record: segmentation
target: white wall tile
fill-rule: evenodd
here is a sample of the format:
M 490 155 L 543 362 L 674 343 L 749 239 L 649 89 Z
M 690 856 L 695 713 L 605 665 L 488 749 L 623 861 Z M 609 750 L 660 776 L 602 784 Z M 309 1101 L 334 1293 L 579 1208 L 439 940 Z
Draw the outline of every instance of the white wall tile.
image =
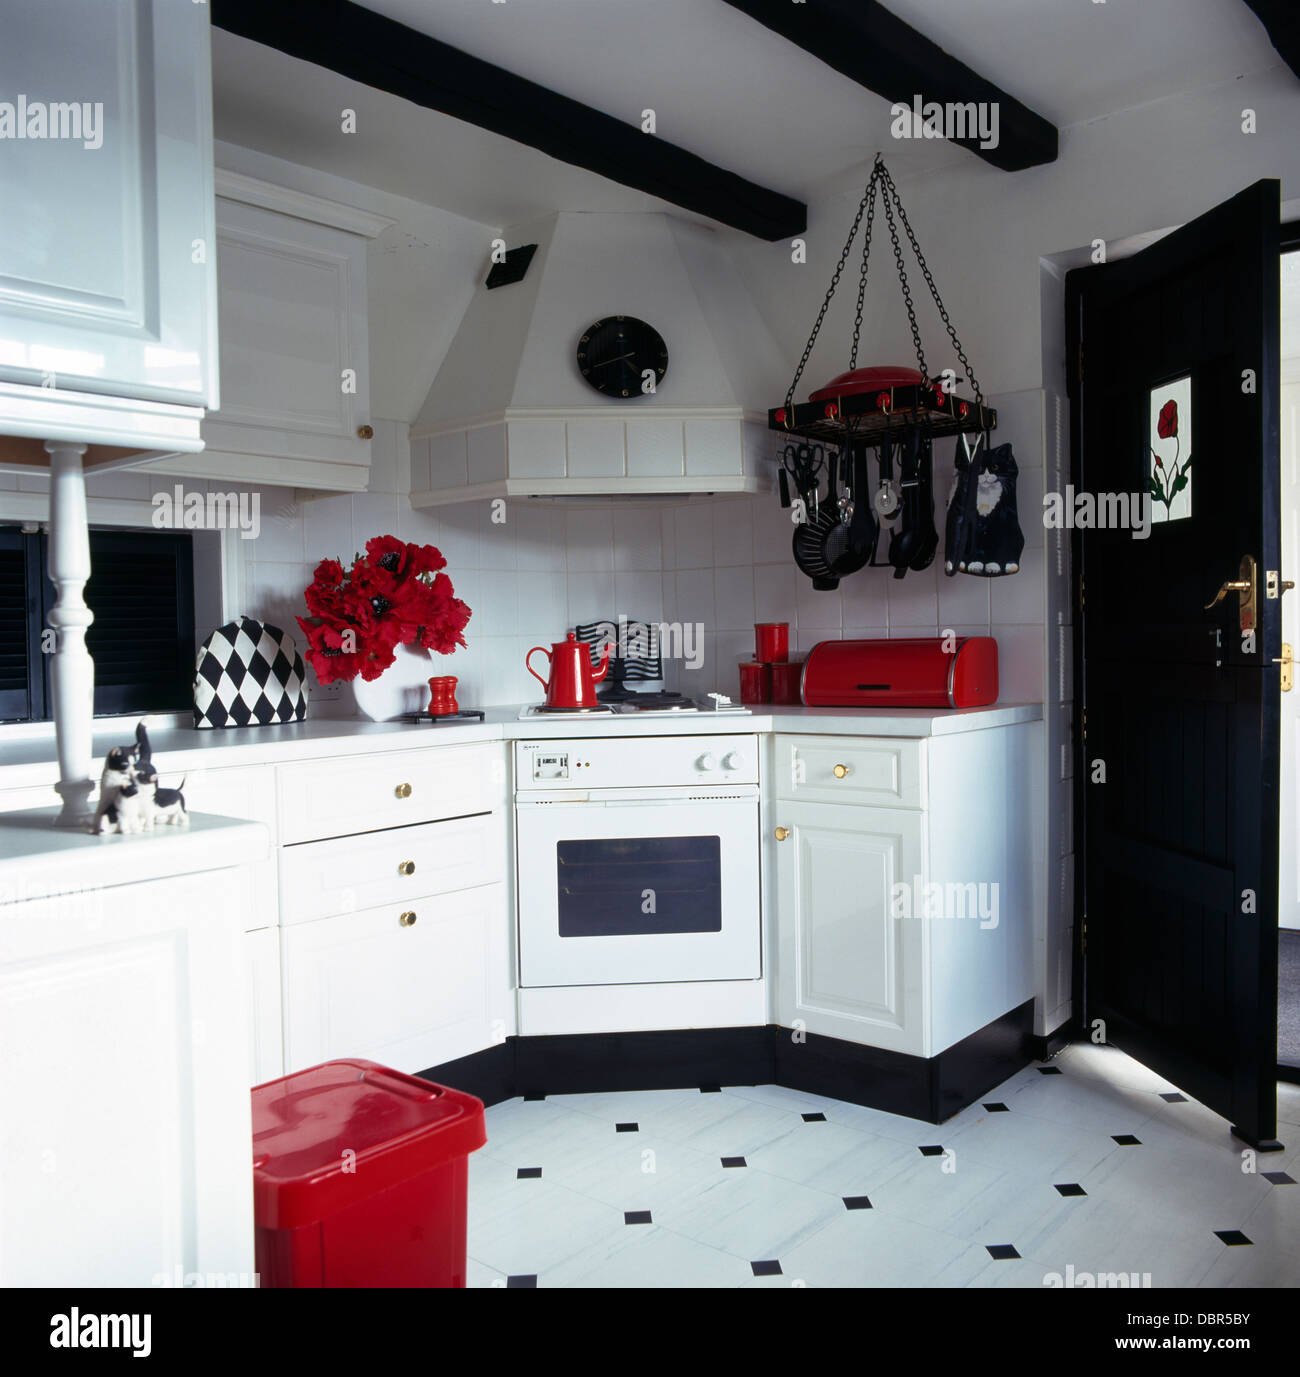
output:
M 792 509 L 782 509 L 774 496 L 764 499 L 755 499 L 752 505 L 754 563 L 758 565 L 775 564 L 792 566 L 792 538 L 795 524 L 791 521 Z
M 562 421 L 512 422 L 508 424 L 509 469 L 512 477 L 563 477 L 565 470 L 565 428 Z
M 482 523 L 482 509 L 480 504 L 461 503 L 438 509 L 438 523 L 441 535 L 440 549 L 452 568 L 475 569 L 480 567 L 480 531 Z
M 676 555 L 676 529 L 675 524 L 677 507 L 665 505 L 660 511 L 660 522 L 662 557 L 662 566 L 666 571 L 677 568 Z
M 395 534 L 398 523 L 397 518 L 398 500 L 394 494 L 360 493 L 352 496 L 353 518 L 353 535 L 358 551 L 364 552 L 366 541 L 379 536 Z
M 628 476 L 664 476 L 681 475 L 684 470 L 684 450 L 682 422 L 638 417 L 628 419 L 626 426 L 627 470 Z
M 511 502 L 507 509 L 508 519 L 514 530 L 516 568 L 521 572 L 562 571 L 565 567 L 564 520 L 562 510 L 553 505 L 541 503 Z
M 998 627 L 994 633 L 999 649 L 999 699 L 1005 702 L 1041 702 L 1043 693 L 1044 655 L 1043 628 L 1032 626 Z
M 753 564 L 753 504 L 747 499 L 719 500 L 712 504 L 713 528 L 714 567 L 749 566 Z
M 1044 551 L 1026 548 L 1019 573 L 986 580 L 967 579 L 968 582 L 985 582 L 989 585 L 992 625 L 1003 625 L 1040 623 L 1044 621 L 1046 592 L 1043 565 Z
M 624 425 L 622 421 L 571 421 L 566 425 L 567 439 L 567 462 L 566 471 L 569 476 L 598 477 L 622 476 L 626 469 Z
M 732 568 L 719 568 L 714 571 L 715 613 L 716 628 L 719 632 L 752 630 L 755 619 L 754 575 L 752 565 Z
M 398 480 L 399 470 L 398 447 L 406 444 L 407 424 L 375 418 L 373 422 L 374 435 L 370 443 L 370 470 L 367 485 L 369 492 L 397 493 L 402 490 Z
M 687 569 L 711 569 L 714 565 L 713 542 L 713 518 L 710 504 L 702 502 L 683 504 L 674 509 L 675 539 L 675 567 L 680 570 Z
M 661 523 L 658 509 L 637 503 L 613 508 L 613 561 L 615 570 L 630 571 L 657 570 L 661 568 L 663 555 Z
M 468 483 L 472 484 L 489 483 L 505 478 L 507 473 L 506 430 L 504 423 L 474 428 L 467 432 Z
M 566 567 L 571 572 L 591 572 L 612 570 L 614 566 L 613 551 L 613 511 L 608 507 L 573 507 L 566 509 L 565 528 Z
M 655 622 L 662 618 L 662 575 L 656 571 L 622 571 L 614 573 L 615 605 L 611 616 L 623 615 L 633 619 Z
M 304 518 L 305 504 L 297 503 L 292 489 L 276 488 L 252 489 L 259 502 L 259 531 L 256 538 L 245 543 L 246 559 L 250 561 L 282 563 L 302 563 L 307 558 L 304 537 Z
M 796 581 L 804 578 L 791 563 L 756 566 L 754 570 L 754 597 L 755 621 L 783 622 L 797 623 L 798 605 Z
M 518 633 L 517 610 L 517 577 L 513 570 L 495 570 L 483 569 L 478 572 L 480 619 L 480 634 L 487 636 L 507 636 L 512 638 Z
M 947 627 L 959 624 L 976 624 L 985 626 L 985 635 L 990 622 L 990 584 L 1014 581 L 1023 578 L 1020 574 L 997 580 L 957 573 L 950 577 L 940 570 L 938 577 L 938 621 L 940 626 Z M 1005 621 L 1031 620 L 1029 618 L 1007 617 Z
M 612 571 L 570 572 L 566 577 L 567 601 L 567 625 L 571 627 L 577 624 L 612 618 L 616 613 L 614 579 Z
M 848 625 L 888 625 L 888 591 L 889 571 L 866 568 L 844 579 L 840 586 L 843 624 Z
M 887 581 L 888 615 L 892 635 L 901 631 L 905 634 L 937 634 L 938 620 L 938 596 L 936 572 L 933 565 L 927 570 L 917 572 L 909 571 L 901 581 L 889 575 Z
M 702 623 L 707 631 L 716 630 L 715 619 L 713 573 L 712 569 L 694 569 L 690 570 L 679 570 L 676 575 L 676 591 L 677 597 L 676 620 Z
M 563 638 L 567 627 L 567 591 L 564 573 L 556 572 L 534 572 L 527 578 L 520 578 L 517 583 L 517 622 L 519 635 L 534 637 L 534 643 L 541 642 L 549 643 Z
M 842 626 L 842 611 L 840 590 L 818 590 L 813 588 L 810 580 L 800 574 L 796 588 L 797 610 L 797 623 L 800 630 L 813 630 L 823 633 L 833 632 L 838 634 Z
M 303 504 L 305 553 L 306 559 L 313 564 L 324 558 L 337 558 L 348 566 L 361 547 L 354 538 L 352 515 L 352 500 L 349 495 L 308 501 Z

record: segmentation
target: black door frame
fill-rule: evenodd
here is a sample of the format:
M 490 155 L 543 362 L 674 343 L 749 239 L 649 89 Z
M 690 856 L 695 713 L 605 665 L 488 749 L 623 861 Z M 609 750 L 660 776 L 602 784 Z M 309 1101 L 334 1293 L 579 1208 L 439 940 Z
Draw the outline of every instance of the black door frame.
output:
M 1080 705 L 1083 685 L 1082 600 L 1078 572 L 1081 567 L 1082 531 L 1072 526 L 1070 533 L 1072 692 L 1072 758 L 1073 764 L 1072 815 L 1072 840 L 1074 857 L 1072 971 L 1071 992 L 1073 1013 L 1070 1021 L 1080 1038 L 1088 1040 L 1091 1033 L 1084 1020 L 1086 934 L 1083 923 L 1086 869 L 1081 837 L 1087 778 Z M 1072 269 L 1075 286 L 1065 285 L 1067 395 L 1070 402 L 1069 440 L 1070 448 L 1069 480 L 1078 490 L 1081 478 L 1080 453 L 1080 413 L 1076 401 L 1076 390 L 1080 380 L 1079 319 L 1080 294 L 1077 285 L 1103 265 Z M 1300 220 L 1284 221 L 1280 228 L 1279 260 L 1282 254 L 1300 251 Z M 1300 1066 L 1278 1063 L 1278 1079 L 1300 1084 Z

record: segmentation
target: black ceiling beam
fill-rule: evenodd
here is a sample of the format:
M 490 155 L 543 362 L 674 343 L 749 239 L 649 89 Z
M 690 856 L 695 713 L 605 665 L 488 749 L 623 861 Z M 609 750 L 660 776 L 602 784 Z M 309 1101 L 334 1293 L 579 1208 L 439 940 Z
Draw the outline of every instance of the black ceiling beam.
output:
M 807 0 L 802 4 L 785 0 L 725 0 L 733 6 L 889 102 L 913 105 L 914 97 L 921 96 L 924 102 L 997 104 L 999 113 L 998 146 L 984 149 L 977 138 L 952 139 L 1003 171 L 1015 171 L 1055 161 L 1058 154 L 1058 131 L 1053 124 L 993 84 L 873 0 Z
M 1300 13 L 1294 0 L 1244 0 L 1261 21 L 1274 48 L 1296 75 L 1300 77 Z
M 346 0 L 212 0 L 212 21 L 216 26 L 367 85 L 475 125 L 764 240 L 781 240 L 804 232 L 807 207 L 799 201 L 752 182 L 656 136 Z

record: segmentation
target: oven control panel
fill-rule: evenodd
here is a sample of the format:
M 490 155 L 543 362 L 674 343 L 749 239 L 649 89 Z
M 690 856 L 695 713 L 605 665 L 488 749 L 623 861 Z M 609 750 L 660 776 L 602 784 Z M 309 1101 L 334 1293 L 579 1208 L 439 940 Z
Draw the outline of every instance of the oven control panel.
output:
M 753 785 L 758 783 L 758 740 L 753 734 L 701 734 L 681 737 L 655 736 L 520 741 L 515 744 L 516 789 L 522 792 L 555 789 L 626 789 L 656 787 Z
M 531 778 L 536 782 L 566 780 L 570 779 L 569 756 L 567 751 L 546 750 L 537 752 L 531 759 Z

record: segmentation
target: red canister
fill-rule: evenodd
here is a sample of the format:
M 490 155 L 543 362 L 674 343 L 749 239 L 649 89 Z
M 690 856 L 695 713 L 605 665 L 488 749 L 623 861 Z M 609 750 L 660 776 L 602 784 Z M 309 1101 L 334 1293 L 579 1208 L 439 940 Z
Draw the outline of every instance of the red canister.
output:
M 439 716 L 455 714 L 458 710 L 455 691 L 458 680 L 456 676 L 436 676 L 427 680 L 431 695 L 427 711 L 432 715 Z
M 801 691 L 801 682 L 804 665 L 802 659 L 780 663 L 775 663 L 769 666 L 771 685 L 771 700 L 774 704 L 797 705 L 802 702 Z
M 755 660 L 761 663 L 773 664 L 787 661 L 789 654 L 789 623 L 755 623 L 756 651 Z
M 740 701 L 746 704 L 759 704 L 771 701 L 771 668 L 768 664 L 753 662 L 742 662 L 739 667 L 740 689 Z

